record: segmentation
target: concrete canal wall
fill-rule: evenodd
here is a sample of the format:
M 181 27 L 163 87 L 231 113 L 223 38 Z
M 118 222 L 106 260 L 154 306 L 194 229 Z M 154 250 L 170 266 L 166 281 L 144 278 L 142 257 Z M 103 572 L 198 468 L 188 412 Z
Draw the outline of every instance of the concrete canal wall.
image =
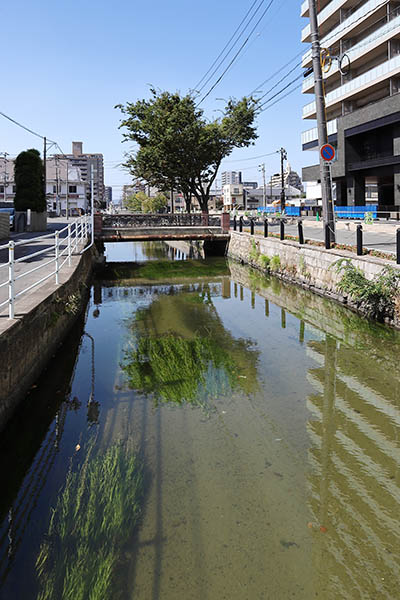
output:
M 29 298 L 29 309 L 10 321 L 3 317 L 0 339 L 0 430 L 5 424 L 60 345 L 85 305 L 89 294 L 89 284 L 94 256 L 94 249 L 73 258 L 73 265 L 68 275 L 55 290 L 55 283 L 38 288 Z
M 368 256 L 357 256 L 347 251 L 334 249 L 328 250 L 319 246 L 301 245 L 297 242 L 289 240 L 282 241 L 276 238 L 269 237 L 253 236 L 248 233 L 243 233 L 232 231 L 228 251 L 228 257 L 249 265 L 261 271 L 265 271 L 260 260 L 261 255 L 267 256 L 271 261 L 270 268 L 275 276 L 347 305 L 351 309 L 363 314 L 362 310 L 358 304 L 352 301 L 349 295 L 343 293 L 339 290 L 338 285 L 342 277 L 335 267 L 335 263 L 342 258 L 351 259 L 352 263 L 362 271 L 368 280 L 372 280 L 389 262 L 379 258 Z M 388 324 L 400 329 L 400 296 L 396 305 L 394 318 L 385 320 Z M 393 261 L 393 267 L 398 268 Z

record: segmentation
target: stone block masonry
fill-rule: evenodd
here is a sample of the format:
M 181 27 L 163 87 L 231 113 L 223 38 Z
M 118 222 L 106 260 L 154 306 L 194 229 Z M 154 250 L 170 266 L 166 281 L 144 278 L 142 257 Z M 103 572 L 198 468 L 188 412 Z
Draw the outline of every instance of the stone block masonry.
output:
M 355 266 L 361 269 L 367 279 L 372 280 L 389 262 L 379 258 L 368 256 L 357 256 L 347 251 L 334 249 L 328 250 L 318 246 L 302 245 L 294 241 L 288 240 L 281 241 L 271 237 L 265 238 L 232 231 L 227 256 L 260 270 L 264 270 L 260 263 L 259 256 L 264 255 L 272 259 L 271 268 L 273 274 L 282 279 L 299 285 L 321 295 L 328 297 L 347 305 L 352 309 L 361 312 L 349 296 L 339 291 L 338 286 L 342 276 L 333 265 L 341 258 L 350 259 Z M 400 315 L 397 315 L 391 325 L 400 328 Z M 399 268 L 394 262 L 390 264 L 395 268 Z
M 72 273 L 67 280 L 55 289 L 38 288 L 36 297 L 32 295 L 30 300 L 32 308 L 20 317 L 12 321 L 5 321 L 11 325 L 2 329 L 0 337 L 0 429 L 2 429 L 20 402 L 47 364 L 78 317 L 87 300 L 89 289 L 89 281 L 92 271 L 93 251 L 89 250 L 82 255 L 76 258 L 77 263 Z

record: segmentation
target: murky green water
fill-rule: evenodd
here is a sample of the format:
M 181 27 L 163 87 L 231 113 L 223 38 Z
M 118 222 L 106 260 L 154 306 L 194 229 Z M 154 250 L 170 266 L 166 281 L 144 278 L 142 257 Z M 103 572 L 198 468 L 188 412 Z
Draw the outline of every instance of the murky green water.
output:
M 29 599 L 243 600 L 274 599 L 397 599 L 400 576 L 400 418 L 399 333 L 367 323 L 341 307 L 276 280 L 267 280 L 239 265 L 218 262 L 187 264 L 182 276 L 150 282 L 137 269 L 133 280 L 98 282 L 93 286 L 85 320 L 78 324 L 7 429 L 1 440 L 3 493 L 0 502 L 2 524 L 0 532 L 0 599 Z M 151 259 L 186 259 L 185 250 L 122 244 L 108 250 L 109 258 L 139 262 Z

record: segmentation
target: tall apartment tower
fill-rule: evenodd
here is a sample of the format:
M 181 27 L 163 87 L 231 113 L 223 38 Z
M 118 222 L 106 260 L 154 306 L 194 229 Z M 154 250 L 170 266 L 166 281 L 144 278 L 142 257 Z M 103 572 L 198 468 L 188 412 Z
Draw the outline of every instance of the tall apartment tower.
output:
M 67 157 L 71 166 L 79 167 L 83 181 L 86 182 L 86 187 L 89 193 L 90 191 L 91 179 L 91 169 L 93 165 L 94 179 L 94 198 L 95 206 L 99 207 L 104 206 L 105 200 L 104 169 L 103 154 L 99 153 L 83 153 L 83 142 L 72 142 L 72 154 L 66 155 L 55 155 L 61 158 Z
M 366 205 L 366 186 L 378 187 L 378 205 L 397 212 L 400 207 L 400 0 L 320 0 L 317 4 L 321 48 L 327 49 L 333 58 L 329 69 L 329 61 L 325 63 L 324 81 L 328 136 L 328 141 L 336 147 L 337 159 L 332 166 L 332 177 L 336 185 L 336 205 Z M 302 134 L 302 150 L 318 150 L 317 123 Z M 303 168 L 303 182 L 319 181 L 319 166 Z M 309 102 L 303 107 L 303 119 L 316 120 L 316 104 L 311 96 Z M 314 95 L 314 77 L 312 73 L 303 80 L 303 94 Z M 312 69 L 311 48 L 303 55 L 302 66 L 306 69 Z M 302 31 L 301 40 L 306 43 L 311 43 L 310 27 L 309 23 Z M 301 6 L 301 16 L 309 18 L 309 2 L 305 0 Z
M 241 171 L 235 172 L 237 171 L 224 171 L 221 175 L 222 183 L 222 187 L 228 184 L 233 185 L 242 183 L 242 175 Z

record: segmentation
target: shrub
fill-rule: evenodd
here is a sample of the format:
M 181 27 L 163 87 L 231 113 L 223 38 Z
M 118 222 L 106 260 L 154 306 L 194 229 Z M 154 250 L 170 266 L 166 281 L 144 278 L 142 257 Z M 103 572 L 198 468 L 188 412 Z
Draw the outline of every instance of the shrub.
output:
M 270 266 L 272 271 L 278 271 L 281 267 L 281 261 L 279 255 L 274 255 L 270 261 Z
M 268 270 L 270 266 L 270 263 L 271 261 L 269 256 L 262 254 L 261 254 L 258 259 L 260 264 L 263 269 Z
M 342 277 L 338 285 L 338 289 L 342 292 L 349 294 L 354 301 L 359 303 L 368 316 L 381 320 L 386 316 L 393 317 L 395 305 L 395 300 L 400 288 L 400 272 L 390 266 L 385 266 L 379 274 L 375 276 L 372 280 L 368 280 L 360 268 L 354 266 L 352 262 L 348 259 L 341 259 L 335 263 L 336 268 L 339 273 L 343 273 Z

